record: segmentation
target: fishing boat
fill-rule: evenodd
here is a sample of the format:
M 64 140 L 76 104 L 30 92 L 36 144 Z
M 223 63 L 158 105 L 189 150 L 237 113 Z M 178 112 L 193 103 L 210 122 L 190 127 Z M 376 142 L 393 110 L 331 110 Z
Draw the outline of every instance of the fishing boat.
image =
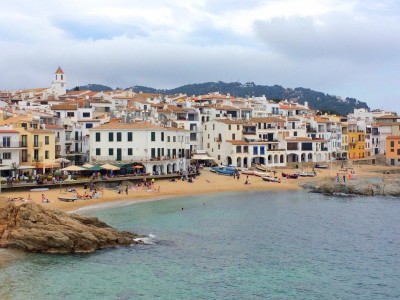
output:
M 255 171 L 254 170 L 246 169 L 242 169 L 241 172 L 243 175 L 254 175 Z
M 212 167 L 209 169 L 214 171 L 211 171 L 221 175 L 233 175 L 236 171 L 236 169 L 228 168 L 227 168 L 224 166 L 221 166 L 217 167 Z
M 256 169 L 257 169 L 264 172 L 268 169 L 267 168 L 265 165 L 260 164 L 256 164 Z
M 281 182 L 279 178 L 277 177 L 268 176 L 264 176 L 261 178 L 265 181 L 272 182 L 276 182 L 280 183 Z
M 271 174 L 264 172 L 262 172 L 254 171 L 254 175 L 259 177 L 268 176 Z
M 60 196 L 57 198 L 61 201 L 70 202 L 75 202 L 73 201 L 78 200 L 78 197 L 64 197 Z
M 328 169 L 328 165 L 322 164 L 317 164 L 316 163 L 315 168 L 324 169 Z
M 299 175 L 297 174 L 291 174 L 282 172 L 282 177 L 287 178 L 293 179 L 297 179 Z
M 316 172 L 315 171 L 309 172 L 308 172 L 300 171 L 302 172 L 294 171 L 294 174 L 298 174 L 301 177 L 312 177 L 316 176 Z

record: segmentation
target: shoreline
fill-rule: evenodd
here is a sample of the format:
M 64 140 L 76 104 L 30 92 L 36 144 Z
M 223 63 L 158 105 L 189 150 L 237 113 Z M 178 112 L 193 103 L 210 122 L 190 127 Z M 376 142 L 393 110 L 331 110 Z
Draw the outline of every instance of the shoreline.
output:
M 218 175 L 205 169 L 191 183 L 184 181 L 171 182 L 167 180 L 157 180 L 154 185 L 153 190 L 149 191 L 142 188 L 133 188 L 128 190 L 128 194 L 125 193 L 125 186 L 121 186 L 123 192 L 119 194 L 115 191 L 110 189 L 103 189 L 102 194 L 99 198 L 84 200 L 77 200 L 73 202 L 65 202 L 61 201 L 56 197 L 66 197 L 75 196 L 75 193 L 70 193 L 65 191 L 61 191 L 56 187 L 47 191 L 39 192 L 31 192 L 27 191 L 15 192 L 6 192 L 1 194 L 3 201 L 9 201 L 8 198 L 12 197 L 24 199 L 23 201 L 15 201 L 17 205 L 27 201 L 29 195 L 33 202 L 40 204 L 48 208 L 60 210 L 66 212 L 79 214 L 81 212 L 122 206 L 151 201 L 162 201 L 177 197 L 182 197 L 194 195 L 206 195 L 211 193 L 228 192 L 259 191 L 269 191 L 300 190 L 304 188 L 300 184 L 311 182 L 321 181 L 329 177 L 335 177 L 337 173 L 343 174 L 339 167 L 335 166 L 331 169 L 316 169 L 317 173 L 317 177 L 299 177 L 299 179 L 281 179 L 282 183 L 268 182 L 263 181 L 261 177 L 249 175 L 250 185 L 244 184 L 246 180 L 247 176 L 242 174 L 239 180 L 229 176 Z M 387 166 L 354 166 L 358 178 L 364 178 L 392 176 L 397 175 L 385 175 L 382 173 L 376 173 L 386 170 L 400 170 L 400 168 L 395 168 Z M 279 169 L 277 175 L 280 179 L 282 172 L 292 173 L 294 169 Z M 82 194 L 86 191 L 83 187 L 74 187 L 78 193 Z M 50 203 L 41 203 L 41 197 L 43 193 Z

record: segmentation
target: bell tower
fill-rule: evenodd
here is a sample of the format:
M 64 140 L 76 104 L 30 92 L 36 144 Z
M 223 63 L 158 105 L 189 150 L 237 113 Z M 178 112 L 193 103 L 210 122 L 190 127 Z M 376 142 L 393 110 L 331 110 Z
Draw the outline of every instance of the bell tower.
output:
M 58 68 L 54 74 L 54 79 L 52 82 L 51 87 L 51 91 L 53 95 L 57 96 L 62 95 L 66 93 L 66 80 L 65 75 L 61 67 L 58 67 Z

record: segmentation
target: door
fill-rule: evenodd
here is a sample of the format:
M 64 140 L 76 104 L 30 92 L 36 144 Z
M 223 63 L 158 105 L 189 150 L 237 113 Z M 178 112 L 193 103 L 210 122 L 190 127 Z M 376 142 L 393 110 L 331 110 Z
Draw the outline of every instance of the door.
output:
M 117 148 L 117 155 L 116 159 L 117 161 L 121 161 L 122 159 L 122 149 L 121 148 Z

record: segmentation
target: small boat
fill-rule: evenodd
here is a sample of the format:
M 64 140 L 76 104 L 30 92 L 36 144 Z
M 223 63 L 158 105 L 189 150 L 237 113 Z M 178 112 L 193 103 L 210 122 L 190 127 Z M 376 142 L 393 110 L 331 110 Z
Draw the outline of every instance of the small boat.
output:
M 316 176 L 316 172 L 314 171 L 310 172 L 306 172 L 302 171 L 303 172 L 294 171 L 294 174 L 298 174 L 301 177 L 312 177 Z
M 256 169 L 257 169 L 264 172 L 267 171 L 267 167 L 264 165 L 260 164 L 256 164 Z
M 229 175 L 229 176 L 234 174 L 236 171 L 236 169 L 227 168 L 223 166 L 219 166 L 221 167 L 211 167 L 210 170 L 212 169 L 214 171 L 211 171 L 221 175 Z
M 33 188 L 28 191 L 32 192 L 36 192 L 47 191 L 50 189 L 48 188 Z
M 280 183 L 281 182 L 279 178 L 277 177 L 268 176 L 264 176 L 261 178 L 265 181 L 272 182 L 276 182 Z
M 255 171 L 253 170 L 246 169 L 244 170 L 245 169 L 241 170 L 241 173 L 244 175 L 254 175 Z
M 254 171 L 254 175 L 259 177 L 268 176 L 271 174 L 264 172 L 262 172 Z
M 297 179 L 299 175 L 297 174 L 291 174 L 282 172 L 282 177 L 287 178 L 293 179 Z
M 62 196 L 57 198 L 61 201 L 70 202 L 75 202 L 73 201 L 78 200 L 78 197 L 62 197 Z
M 316 163 L 315 168 L 324 169 L 328 169 L 328 165 L 317 164 Z

